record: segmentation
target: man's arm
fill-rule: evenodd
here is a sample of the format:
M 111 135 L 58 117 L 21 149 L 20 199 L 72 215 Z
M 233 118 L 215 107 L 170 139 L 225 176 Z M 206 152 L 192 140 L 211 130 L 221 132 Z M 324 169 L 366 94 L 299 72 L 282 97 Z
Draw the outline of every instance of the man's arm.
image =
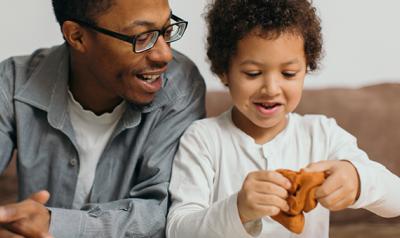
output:
M 15 138 L 14 125 L 14 112 L 12 103 L 13 101 L 13 83 L 14 71 L 13 66 L 11 58 L 10 60 L 4 61 L 0 63 L 0 175 L 8 164 L 11 159 L 13 150 L 15 146 L 14 142 Z
M 142 160 L 138 165 L 137 170 L 132 172 L 138 173 L 136 185 L 131 190 L 128 199 L 101 204 L 88 204 L 83 211 L 50 208 L 52 215 L 50 232 L 56 238 L 91 237 L 103 236 L 108 237 L 164 237 L 168 199 L 168 190 L 172 161 L 178 146 L 180 136 L 189 125 L 195 120 L 204 117 L 205 113 L 204 108 L 205 86 L 202 78 L 197 69 L 194 67 L 190 75 L 191 89 L 181 95 L 175 103 L 164 108 L 164 113 L 159 123 L 154 128 L 147 139 L 142 156 Z
M 204 116 L 204 100 L 205 88 L 204 83 L 197 69 L 193 68 L 191 74 L 186 76 L 190 78 L 190 89 L 181 94 L 173 105 L 165 106 L 161 122 L 157 124 L 149 135 L 138 167 L 133 173 L 137 173 L 135 185 L 131 190 L 128 198 L 121 200 L 98 204 L 88 204 L 81 210 L 74 210 L 59 208 L 47 208 L 51 211 L 50 232 L 56 238 L 91 237 L 164 237 L 168 199 L 168 189 L 172 160 L 176 151 L 180 136 L 191 122 Z M 24 214 L 14 214 L 13 218 L 26 217 L 41 221 L 46 220 L 48 213 L 38 216 L 39 211 L 46 207 L 37 203 L 29 203 L 36 208 L 16 209 Z M 35 222 L 28 219 L 22 220 L 11 220 L 3 216 L 2 219 L 17 223 L 12 227 L 15 232 L 24 227 L 28 227 Z M 14 208 L 26 206 L 24 202 L 13 204 Z M 32 234 L 24 233 L 24 237 L 36 237 Z M 41 231 L 35 230 L 35 234 L 42 234 L 48 230 Z
M 11 59 L 9 59 L 0 63 L 0 174 L 2 173 L 9 163 L 11 159 L 13 150 L 15 146 L 14 140 L 15 136 L 14 127 L 14 112 L 12 102 L 13 95 L 14 73 L 14 69 L 13 64 Z M 3 237 L 15 235 L 13 232 L 9 231 L 6 228 L 2 227 L 8 223 L 6 223 L 1 221 L 1 213 L 0 215 L 0 237 Z M 1 211 L 1 205 L 0 208 Z

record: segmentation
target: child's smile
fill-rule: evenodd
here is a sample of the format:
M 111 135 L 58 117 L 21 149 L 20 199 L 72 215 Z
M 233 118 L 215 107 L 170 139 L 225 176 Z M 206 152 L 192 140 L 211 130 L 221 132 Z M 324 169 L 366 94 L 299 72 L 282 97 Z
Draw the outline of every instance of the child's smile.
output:
M 228 85 L 234 104 L 234 108 L 232 114 L 232 118 L 236 126 L 255 139 L 257 143 L 264 143 L 268 141 L 285 128 L 286 122 L 286 114 L 293 111 L 299 103 L 302 93 L 304 79 L 306 72 L 306 62 L 304 48 L 304 42 L 302 38 L 293 33 L 283 33 L 278 37 L 267 37 L 261 34 L 259 30 L 254 30 L 245 37 L 239 41 L 236 54 L 232 56 L 228 72 L 222 76 L 222 81 Z
M 272 116 L 279 111 L 282 106 L 282 104 L 278 103 L 273 103 L 275 102 L 268 103 L 269 102 L 265 103 L 255 103 L 257 110 L 259 110 L 260 113 L 266 115 L 264 116 L 270 117 Z

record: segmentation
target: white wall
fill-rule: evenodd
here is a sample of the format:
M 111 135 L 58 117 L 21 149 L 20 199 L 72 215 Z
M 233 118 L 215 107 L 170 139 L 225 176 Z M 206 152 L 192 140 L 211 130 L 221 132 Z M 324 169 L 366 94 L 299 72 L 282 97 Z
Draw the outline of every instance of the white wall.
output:
M 60 30 L 52 11 L 51 0 L 0 0 L 0 61 L 14 55 L 29 54 L 37 48 L 46 47 L 63 42 Z
M 314 88 L 338 86 L 355 87 L 381 82 L 400 82 L 400 14 L 396 14 L 400 8 L 400 1 L 396 0 L 314 0 L 323 21 L 323 31 L 325 39 L 325 47 L 326 55 L 323 62 L 323 67 L 317 74 L 310 76 L 306 83 L 307 88 Z M 38 48 L 62 43 L 61 35 L 51 8 L 51 0 L 0 0 L 0 61 L 12 55 L 27 54 Z M 218 89 L 222 88 L 218 80 L 209 71 L 205 53 L 205 32 L 202 14 L 207 0 L 170 0 L 173 11 L 181 17 L 188 20 L 190 25 L 187 32 L 182 40 L 175 43 L 174 47 L 188 55 L 196 62 L 207 81 L 209 89 Z

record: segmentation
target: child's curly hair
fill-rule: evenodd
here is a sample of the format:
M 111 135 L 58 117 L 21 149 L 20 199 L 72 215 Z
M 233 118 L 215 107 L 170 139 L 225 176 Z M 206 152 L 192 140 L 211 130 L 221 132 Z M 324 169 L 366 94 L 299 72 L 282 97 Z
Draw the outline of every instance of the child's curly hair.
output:
M 309 71 L 313 71 L 317 69 L 322 55 L 322 37 L 320 20 L 316 13 L 316 9 L 309 0 L 214 0 L 208 7 L 208 12 L 206 16 L 206 21 L 208 25 L 207 52 L 208 57 L 211 63 L 211 69 L 215 74 L 220 75 L 227 72 L 231 57 L 235 54 L 238 42 L 254 29 L 260 29 L 261 36 L 270 39 L 278 37 L 283 33 L 291 32 L 297 34 L 303 38 L 307 66 Z

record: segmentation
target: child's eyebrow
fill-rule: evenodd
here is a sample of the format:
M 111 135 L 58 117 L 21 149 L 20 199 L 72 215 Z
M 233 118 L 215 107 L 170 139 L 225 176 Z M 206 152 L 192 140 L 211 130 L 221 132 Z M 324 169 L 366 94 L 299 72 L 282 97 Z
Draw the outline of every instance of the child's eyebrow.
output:
M 283 66 L 285 66 L 295 64 L 299 64 L 300 63 L 298 59 L 295 59 L 291 60 L 287 62 L 280 64 Z
M 241 61 L 240 66 L 249 64 L 258 65 L 264 65 L 260 62 L 258 62 L 254 60 L 246 60 L 242 62 Z M 292 59 L 294 60 L 290 60 L 281 64 L 282 66 L 286 66 L 296 64 L 300 64 L 300 61 L 297 59 Z
M 261 65 L 263 64 L 254 60 L 246 60 L 242 62 L 241 61 L 240 66 L 250 64 L 257 65 Z

